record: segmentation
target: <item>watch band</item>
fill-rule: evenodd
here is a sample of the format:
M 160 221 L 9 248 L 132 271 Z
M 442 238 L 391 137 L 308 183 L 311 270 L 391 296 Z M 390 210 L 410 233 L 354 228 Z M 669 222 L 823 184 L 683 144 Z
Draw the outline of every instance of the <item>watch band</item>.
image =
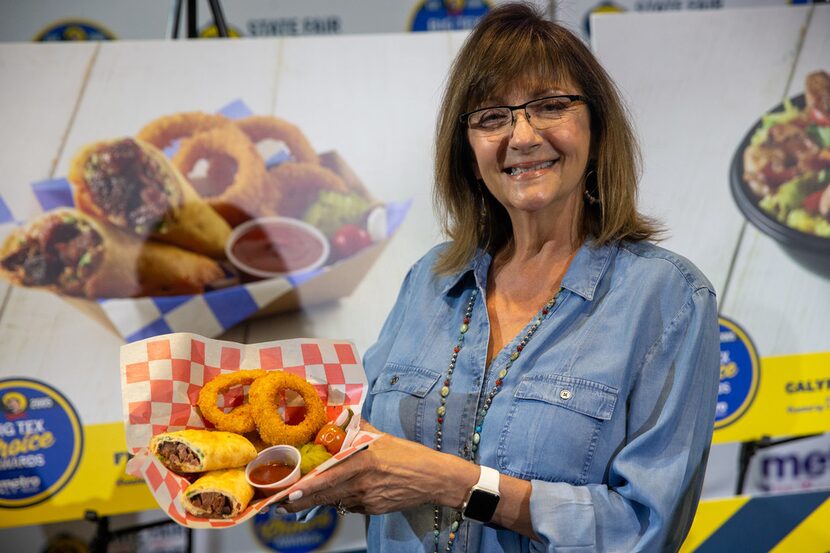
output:
M 499 491 L 500 473 L 496 470 L 487 466 L 481 465 L 480 468 L 480 474 L 478 482 L 474 487 L 480 489 L 499 495 Z
M 494 514 L 500 499 L 499 487 L 500 473 L 495 469 L 481 465 L 479 479 L 477 483 L 471 488 L 466 497 L 461 510 L 462 516 L 466 519 L 477 521 L 483 523 L 489 522 Z

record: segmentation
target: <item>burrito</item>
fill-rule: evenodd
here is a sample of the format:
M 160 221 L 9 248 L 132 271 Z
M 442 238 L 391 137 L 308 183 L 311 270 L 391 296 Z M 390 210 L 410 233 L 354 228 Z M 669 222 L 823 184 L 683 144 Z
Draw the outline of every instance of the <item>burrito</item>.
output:
M 254 489 L 246 480 L 244 467 L 208 472 L 186 488 L 182 500 L 185 509 L 194 516 L 205 518 L 232 518 L 244 511 L 254 494 Z
M 149 449 L 168 469 L 178 473 L 189 473 L 243 467 L 257 456 L 256 448 L 248 439 L 241 435 L 229 432 L 191 429 L 159 434 L 151 439 Z
M 66 295 L 90 298 L 118 298 L 151 295 L 194 294 L 203 292 L 206 285 L 224 278 L 224 271 L 213 259 L 169 245 L 142 240 L 75 209 L 61 208 L 43 214 L 22 227 L 15 229 L 0 246 L 0 273 L 16 285 L 43 288 Z
M 71 163 L 68 178 L 72 185 L 75 202 L 79 209 L 141 237 L 150 237 L 215 258 L 224 258 L 224 248 L 231 231 L 230 227 L 220 215 L 200 197 L 190 184 L 164 155 L 161 151 L 149 144 L 133 138 L 122 138 L 89 144 L 78 153 Z

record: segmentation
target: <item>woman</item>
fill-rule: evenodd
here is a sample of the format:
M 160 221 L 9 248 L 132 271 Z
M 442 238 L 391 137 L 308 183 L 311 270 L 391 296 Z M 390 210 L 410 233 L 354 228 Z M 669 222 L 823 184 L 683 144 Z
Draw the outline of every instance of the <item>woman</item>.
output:
M 412 267 L 378 341 L 364 356 L 370 389 L 362 414 L 385 435 L 374 444 L 295 492 L 285 508 L 295 512 L 324 502 L 371 515 L 367 542 L 371 551 L 660 551 L 677 549 L 686 535 L 698 500 L 712 431 L 719 372 L 716 302 L 712 286 L 689 261 L 647 242 L 658 232 L 654 223 L 636 212 L 637 149 L 615 87 L 581 40 L 524 5 L 501 5 L 486 15 L 465 43 L 452 68 L 438 126 L 435 197 L 452 242 L 437 247 Z

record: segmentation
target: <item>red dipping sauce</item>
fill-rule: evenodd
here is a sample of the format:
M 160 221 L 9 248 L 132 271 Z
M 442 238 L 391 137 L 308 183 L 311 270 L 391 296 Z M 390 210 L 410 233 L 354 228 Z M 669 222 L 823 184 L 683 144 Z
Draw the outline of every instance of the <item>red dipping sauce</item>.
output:
M 329 248 L 327 240 L 315 227 L 298 220 L 279 217 L 268 217 L 250 221 L 236 228 L 229 241 L 227 251 L 229 259 L 241 270 L 251 275 L 266 278 L 310 270 L 321 265 L 328 258 Z
M 255 467 L 250 472 L 248 476 L 251 482 L 258 485 L 267 485 L 276 483 L 285 478 L 294 470 L 294 466 L 290 466 L 277 462 L 270 462 Z

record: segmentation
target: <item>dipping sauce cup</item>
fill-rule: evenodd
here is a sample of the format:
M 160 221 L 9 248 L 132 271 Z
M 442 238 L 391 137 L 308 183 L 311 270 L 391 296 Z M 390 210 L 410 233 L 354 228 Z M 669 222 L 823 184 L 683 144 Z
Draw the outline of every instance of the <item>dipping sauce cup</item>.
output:
M 303 273 L 317 268 L 323 265 L 329 256 L 330 246 L 328 239 L 315 227 L 301 220 L 275 216 L 254 219 L 246 222 L 235 228 L 226 244 L 226 254 L 231 263 L 246 274 L 261 278 L 271 278 Z
M 299 480 L 301 473 L 300 463 L 301 457 L 299 450 L 289 445 L 276 445 L 261 451 L 256 458 L 247 465 L 245 473 L 249 484 L 266 495 L 271 495 L 289 486 Z

